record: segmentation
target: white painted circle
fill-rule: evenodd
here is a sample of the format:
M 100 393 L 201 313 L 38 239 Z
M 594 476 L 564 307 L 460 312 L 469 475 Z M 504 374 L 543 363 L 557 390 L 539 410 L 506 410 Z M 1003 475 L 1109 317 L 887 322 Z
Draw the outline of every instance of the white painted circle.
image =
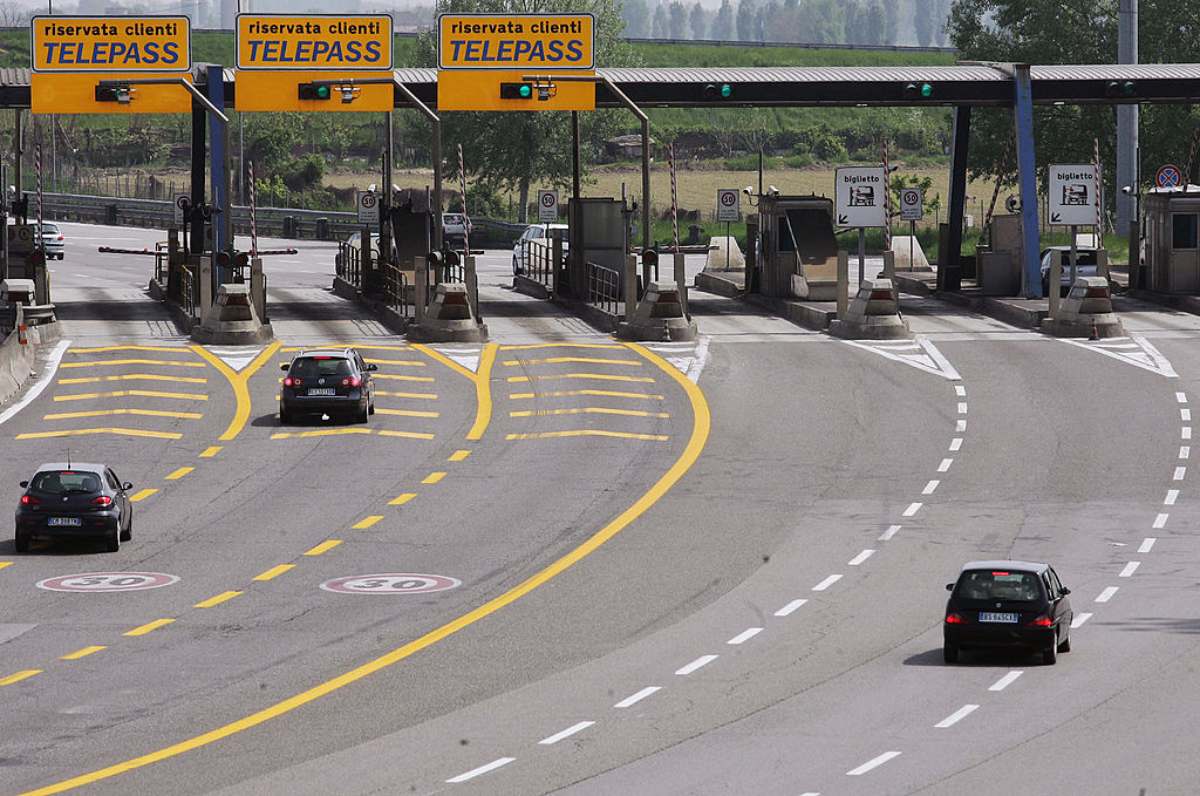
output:
M 93 572 L 52 577 L 36 582 L 37 587 L 46 590 L 62 592 L 102 593 L 137 591 L 159 588 L 172 585 L 180 580 L 179 576 L 164 573 L 146 572 Z
M 395 595 L 425 594 L 453 589 L 461 585 L 461 581 L 447 576 L 411 573 L 380 573 L 354 576 L 345 576 L 321 583 L 320 588 L 327 591 L 344 594 Z

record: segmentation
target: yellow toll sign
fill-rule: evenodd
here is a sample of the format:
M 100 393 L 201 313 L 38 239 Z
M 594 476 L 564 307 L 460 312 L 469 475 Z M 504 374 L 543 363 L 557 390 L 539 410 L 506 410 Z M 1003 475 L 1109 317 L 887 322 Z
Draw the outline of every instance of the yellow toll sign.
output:
M 546 70 L 589 70 L 594 68 L 594 17 L 590 14 L 540 14 L 499 16 L 467 14 L 444 14 L 438 17 L 439 68 L 443 70 L 477 70 L 486 69 L 509 70 L 529 69 Z
M 237 19 L 237 66 L 239 70 L 310 70 L 371 71 L 390 70 L 393 65 L 393 46 L 392 18 L 387 15 L 322 15 L 240 14 Z
M 191 67 L 190 27 L 188 18 L 183 16 L 111 17 L 70 16 L 34 16 L 31 25 L 31 59 L 33 72 L 187 72 Z

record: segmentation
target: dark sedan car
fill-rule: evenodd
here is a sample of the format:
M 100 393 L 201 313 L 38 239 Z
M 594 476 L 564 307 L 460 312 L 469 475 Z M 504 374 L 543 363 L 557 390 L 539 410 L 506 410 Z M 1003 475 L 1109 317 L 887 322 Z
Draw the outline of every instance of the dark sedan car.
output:
M 377 370 L 377 365 L 366 363 L 354 348 L 347 349 L 302 351 L 289 363 L 282 364 L 281 369 L 286 372 L 280 391 L 279 416 L 282 423 L 290 423 L 302 415 L 346 416 L 364 424 L 375 410 L 373 387 L 370 373 Z
M 1063 586 L 1056 572 L 1048 564 L 1019 561 L 973 561 L 964 565 L 956 583 L 946 584 L 951 595 L 947 603 L 944 622 L 944 660 L 948 663 L 957 662 L 961 650 L 993 648 L 1015 648 L 1040 653 L 1045 664 L 1055 664 L 1058 652 L 1070 652 L 1070 629 L 1073 613 L 1067 596 L 1071 591 Z
M 127 494 L 133 484 L 122 482 L 110 467 L 100 464 L 74 463 L 49 463 L 41 466 L 30 481 L 22 481 L 20 485 L 25 489 L 16 511 L 15 545 L 17 552 L 27 552 L 32 538 L 98 537 L 105 540 L 107 552 L 117 552 L 120 542 L 131 539 L 132 521 L 132 505 Z

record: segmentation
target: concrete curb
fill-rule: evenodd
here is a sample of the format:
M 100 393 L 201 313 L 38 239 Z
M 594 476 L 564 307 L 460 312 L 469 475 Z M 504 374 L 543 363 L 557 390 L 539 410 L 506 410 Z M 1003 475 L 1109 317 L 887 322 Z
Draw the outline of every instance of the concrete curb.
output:
M 535 298 L 543 300 L 552 300 L 552 292 L 539 282 L 523 275 L 515 275 L 513 279 L 513 289 L 517 292 Z
M 718 273 L 710 272 L 701 272 L 696 274 L 694 286 L 700 290 L 729 298 L 740 298 L 744 292 L 743 288 L 732 280 L 721 277 Z
M 20 345 L 19 334 L 14 330 L 0 345 L 0 407 L 18 395 L 33 372 L 39 348 L 57 341 L 61 335 L 57 323 L 38 326 L 30 326 L 27 330 L 27 345 Z M 24 323 L 23 314 L 18 313 L 17 324 Z

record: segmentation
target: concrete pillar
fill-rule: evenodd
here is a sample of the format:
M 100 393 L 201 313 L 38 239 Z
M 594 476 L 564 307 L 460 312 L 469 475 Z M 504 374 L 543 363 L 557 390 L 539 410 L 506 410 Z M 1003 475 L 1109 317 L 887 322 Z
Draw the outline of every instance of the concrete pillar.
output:
M 689 317 L 687 291 L 685 261 L 686 255 L 677 251 L 674 255 L 674 278 L 680 301 L 684 317 Z
M 1123 231 L 1128 229 L 1136 214 L 1136 199 L 1132 196 L 1123 194 L 1120 189 L 1125 186 L 1137 187 L 1139 180 L 1139 106 L 1135 103 L 1117 105 L 1116 191 L 1117 229 Z M 1139 60 L 1138 21 L 1138 0 L 1119 0 L 1118 51 L 1118 64 L 1137 64 Z
M 266 304 L 266 288 L 265 275 L 263 269 L 263 262 L 261 256 L 250 259 L 250 272 L 251 276 L 250 287 L 251 299 L 260 322 L 267 323 Z
M 470 304 L 473 316 L 478 320 L 480 318 L 479 311 L 479 303 L 476 266 L 475 257 L 468 253 L 464 253 L 464 280 L 466 287 L 468 299 Z
M 1062 262 L 1063 252 L 1055 250 L 1052 254 L 1048 281 L 1049 317 L 1057 319 L 1061 299 L 1060 295 L 1061 291 Z
M 837 315 L 839 320 L 845 320 L 848 314 L 849 302 L 849 252 L 845 250 L 839 250 L 837 264 Z
M 1015 92 L 1014 101 L 1014 115 L 1019 188 L 1021 205 L 1022 249 L 1024 263 L 1022 293 L 1027 298 L 1041 298 L 1040 251 L 1040 231 L 1038 225 L 1038 204 L 1032 90 L 1029 64 L 1016 64 L 1013 71 Z
M 428 273 L 428 262 L 426 257 L 417 255 L 414 259 L 414 317 L 417 322 L 424 320 L 427 301 Z
M 635 254 L 627 254 L 625 262 L 625 269 L 623 277 L 624 317 L 627 321 L 632 318 L 637 304 L 637 271 L 638 259 Z

